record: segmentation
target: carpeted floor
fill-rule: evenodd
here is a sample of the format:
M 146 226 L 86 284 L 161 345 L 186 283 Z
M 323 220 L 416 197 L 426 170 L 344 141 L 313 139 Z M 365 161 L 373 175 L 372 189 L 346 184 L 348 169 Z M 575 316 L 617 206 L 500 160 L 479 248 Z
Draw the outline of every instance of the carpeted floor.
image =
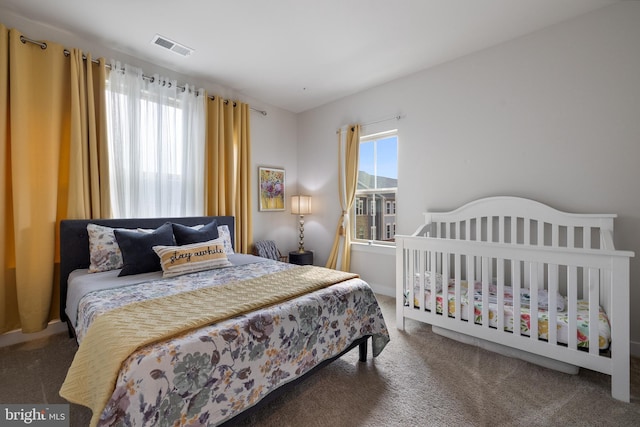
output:
M 379 296 L 392 341 L 378 358 L 359 364 L 357 349 L 324 368 L 239 424 L 245 426 L 594 426 L 640 426 L 640 360 L 632 357 L 632 403 L 623 403 L 610 398 L 610 377 L 584 369 L 576 376 L 564 374 L 453 341 L 432 333 L 430 326 L 407 320 L 405 332 L 396 330 L 394 299 L 383 296 Z M 76 349 L 74 342 L 63 333 L 52 337 L 0 349 L 0 403 L 66 403 L 57 394 Z M 71 404 L 71 426 L 85 426 L 90 416 L 88 409 Z

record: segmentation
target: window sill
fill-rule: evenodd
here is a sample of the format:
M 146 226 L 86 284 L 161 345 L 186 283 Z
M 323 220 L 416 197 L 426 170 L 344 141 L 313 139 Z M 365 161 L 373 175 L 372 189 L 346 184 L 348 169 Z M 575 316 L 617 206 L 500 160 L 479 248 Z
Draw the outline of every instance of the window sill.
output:
M 351 247 L 352 250 L 358 252 L 364 252 L 380 254 L 391 255 L 395 255 L 396 245 L 385 245 L 372 243 L 352 242 Z

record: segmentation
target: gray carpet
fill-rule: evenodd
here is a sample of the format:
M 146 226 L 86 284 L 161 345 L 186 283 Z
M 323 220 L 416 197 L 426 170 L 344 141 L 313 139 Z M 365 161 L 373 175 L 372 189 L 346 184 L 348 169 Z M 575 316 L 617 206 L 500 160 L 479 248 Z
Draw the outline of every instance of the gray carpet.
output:
M 238 425 L 248 426 L 640 426 L 640 360 L 632 357 L 632 403 L 623 403 L 610 398 L 610 377 L 584 369 L 576 376 L 564 374 L 453 341 L 432 333 L 429 326 L 411 321 L 406 321 L 406 331 L 396 331 L 394 299 L 379 296 L 392 341 L 378 358 L 359 364 L 356 350 L 321 370 Z M 61 334 L 52 337 L 0 349 L 0 403 L 66 403 L 57 393 L 76 348 L 72 340 Z M 81 406 L 70 405 L 71 426 L 85 426 L 91 413 Z

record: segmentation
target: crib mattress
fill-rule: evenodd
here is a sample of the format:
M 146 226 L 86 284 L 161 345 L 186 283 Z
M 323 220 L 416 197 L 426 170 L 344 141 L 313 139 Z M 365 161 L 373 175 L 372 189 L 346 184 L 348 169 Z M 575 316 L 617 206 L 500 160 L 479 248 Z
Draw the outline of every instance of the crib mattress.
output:
M 577 300 L 577 344 L 579 348 L 589 348 L 589 315 L 588 300 Z M 600 350 L 608 350 L 611 340 L 611 330 L 609 320 L 603 308 L 599 306 L 599 340 L 598 345 Z M 562 310 L 557 311 L 557 342 L 568 345 L 568 315 L 562 303 Z M 548 310 L 538 308 L 538 334 L 540 340 L 548 340 L 549 316 Z M 520 334 L 530 336 L 531 309 L 521 306 L 520 311 Z M 476 284 L 474 295 L 474 322 L 482 325 L 482 294 L 477 290 L 482 288 Z M 515 324 L 513 304 L 504 304 L 504 330 L 512 332 Z M 461 282 L 461 318 L 468 322 L 468 307 L 469 301 L 466 281 Z M 498 309 L 497 303 L 493 302 L 495 295 L 491 295 L 489 306 L 489 326 L 497 329 Z M 455 288 L 450 282 L 447 296 L 449 317 L 455 317 L 456 308 L 455 295 Z M 442 315 L 443 294 L 441 287 L 436 287 L 436 312 Z M 425 289 L 424 304 L 425 310 L 431 311 L 431 289 Z M 414 307 L 418 307 L 419 287 L 414 286 Z

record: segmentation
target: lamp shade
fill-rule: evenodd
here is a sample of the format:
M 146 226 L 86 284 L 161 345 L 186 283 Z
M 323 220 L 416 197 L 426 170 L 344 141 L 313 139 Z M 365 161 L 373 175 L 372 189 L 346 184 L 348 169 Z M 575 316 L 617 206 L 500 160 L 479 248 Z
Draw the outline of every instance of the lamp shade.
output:
M 311 214 L 311 196 L 301 195 L 296 195 L 291 198 L 291 214 L 304 215 Z

